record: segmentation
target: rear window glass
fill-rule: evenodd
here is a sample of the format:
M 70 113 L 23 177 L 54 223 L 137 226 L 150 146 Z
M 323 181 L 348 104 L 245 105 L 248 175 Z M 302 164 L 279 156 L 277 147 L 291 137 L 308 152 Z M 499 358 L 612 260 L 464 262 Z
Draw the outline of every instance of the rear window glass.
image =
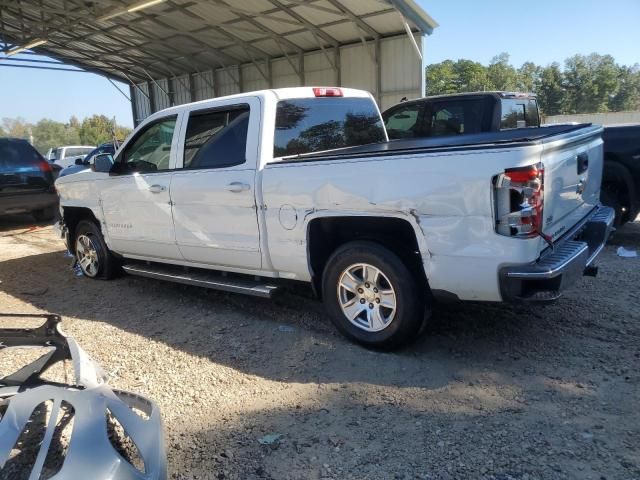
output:
M 21 167 L 36 167 L 38 163 L 44 160 L 40 153 L 28 143 L 25 141 L 14 141 L 4 142 L 0 142 L 0 171 L 13 171 Z
M 294 155 L 385 141 L 385 132 L 379 113 L 370 98 L 309 98 L 280 101 L 277 108 L 274 147 L 274 157 Z
M 537 105 L 535 100 L 531 99 L 501 99 L 502 106 L 501 115 L 501 129 L 507 129 L 533 127 L 539 127 L 539 121 Z

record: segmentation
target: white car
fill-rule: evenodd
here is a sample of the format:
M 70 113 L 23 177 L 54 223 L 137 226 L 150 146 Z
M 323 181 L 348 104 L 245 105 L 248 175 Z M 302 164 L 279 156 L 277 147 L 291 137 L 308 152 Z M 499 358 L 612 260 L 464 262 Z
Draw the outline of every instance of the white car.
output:
M 63 169 L 75 164 L 76 159 L 82 159 L 93 150 L 97 147 L 93 146 L 60 146 L 62 147 L 53 148 L 48 151 L 46 157 L 48 161 L 57 165 Z
M 584 274 L 595 274 L 594 261 L 609 236 L 614 211 L 599 204 L 602 169 L 602 127 L 584 125 L 521 129 L 466 136 L 388 141 L 377 105 L 369 93 L 346 88 L 300 87 L 247 93 L 173 107 L 152 115 L 141 123 L 114 155 L 98 155 L 91 171 L 58 179 L 63 233 L 87 278 L 111 278 L 122 268 L 131 274 L 268 297 L 287 280 L 308 282 L 323 299 L 337 328 L 349 337 L 370 346 L 392 348 L 416 338 L 434 297 L 500 302 L 551 301 Z

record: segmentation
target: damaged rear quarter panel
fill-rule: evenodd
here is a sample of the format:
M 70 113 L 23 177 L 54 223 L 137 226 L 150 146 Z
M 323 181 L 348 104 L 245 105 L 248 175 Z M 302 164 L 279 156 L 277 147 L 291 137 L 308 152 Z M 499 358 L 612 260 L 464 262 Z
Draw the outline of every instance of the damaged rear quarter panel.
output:
M 507 168 L 532 163 L 541 154 L 539 147 L 423 153 L 370 157 L 273 163 L 266 166 L 262 176 L 267 240 L 273 268 L 293 278 L 307 281 L 310 277 L 307 261 L 307 223 L 320 216 L 389 216 L 404 219 L 414 226 L 426 273 L 432 288 L 445 288 L 459 294 L 460 298 L 498 300 L 497 264 L 506 258 L 518 261 L 530 255 L 534 248 L 530 242 L 509 242 L 509 238 L 498 238 L 494 231 L 491 183 L 493 176 Z M 291 205 L 298 215 L 295 228 L 284 228 L 280 219 L 280 208 Z M 478 265 L 477 271 L 471 267 L 472 278 L 462 284 L 459 270 L 451 273 L 450 268 L 468 268 L 469 263 Z M 471 286 L 475 281 L 489 283 L 483 286 Z

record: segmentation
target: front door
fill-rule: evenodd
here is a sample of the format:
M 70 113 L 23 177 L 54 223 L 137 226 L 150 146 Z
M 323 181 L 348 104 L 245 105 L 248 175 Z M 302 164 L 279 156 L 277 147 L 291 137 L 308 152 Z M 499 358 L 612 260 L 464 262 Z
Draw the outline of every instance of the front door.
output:
M 185 259 L 196 263 L 250 269 L 261 269 L 260 241 L 254 188 L 259 135 L 259 105 L 257 99 L 249 99 L 247 104 L 231 105 L 210 110 L 191 112 L 186 127 L 184 147 L 177 164 L 183 167 L 175 171 L 171 186 L 171 193 L 177 244 Z
M 100 200 L 105 220 L 110 245 L 113 250 L 121 254 L 162 259 L 183 259 L 175 242 L 175 234 L 172 217 L 170 192 L 177 139 L 176 126 L 177 116 L 173 115 L 153 122 L 140 130 L 116 157 L 112 171 L 101 187 Z

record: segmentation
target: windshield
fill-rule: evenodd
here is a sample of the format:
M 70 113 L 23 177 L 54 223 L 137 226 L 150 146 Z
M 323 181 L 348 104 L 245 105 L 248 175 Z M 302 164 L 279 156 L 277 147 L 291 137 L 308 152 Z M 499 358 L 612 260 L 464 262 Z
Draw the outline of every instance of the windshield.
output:
M 52 161 L 60 160 L 61 158 L 62 153 L 63 149 L 61 148 L 55 148 L 57 149 L 53 149 L 50 155 L 50 158 L 48 158 Z
M 280 101 L 277 108 L 274 147 L 274 157 L 294 155 L 385 141 L 385 132 L 380 115 L 373 101 L 369 98 L 341 98 L 311 98 Z
M 71 148 L 66 148 L 66 150 L 64 154 L 64 158 L 75 157 L 80 156 L 84 156 L 91 152 L 94 147 L 69 147 Z

